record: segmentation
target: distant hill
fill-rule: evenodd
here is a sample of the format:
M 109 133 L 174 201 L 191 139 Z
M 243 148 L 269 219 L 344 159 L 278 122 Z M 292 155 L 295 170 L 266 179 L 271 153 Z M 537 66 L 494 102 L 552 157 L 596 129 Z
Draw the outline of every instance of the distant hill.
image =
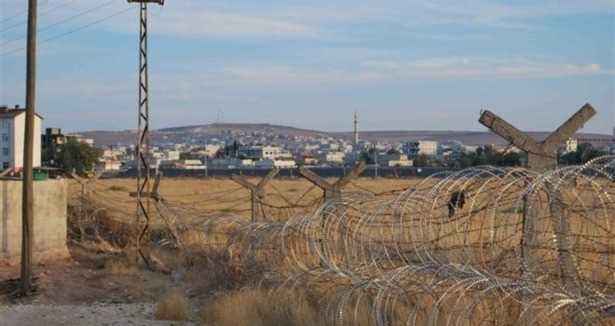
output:
M 305 136 L 314 136 L 326 134 L 325 133 L 313 130 L 303 129 L 293 127 L 269 124 L 231 123 L 215 123 L 213 124 L 186 126 L 167 128 L 156 130 L 160 133 L 185 133 L 208 134 L 219 134 L 223 131 L 241 131 L 245 132 L 266 131 L 278 134 L 286 135 Z
M 361 138 L 372 141 L 380 141 L 397 142 L 411 140 L 432 140 L 440 142 L 453 141 L 459 141 L 467 145 L 486 145 L 490 144 L 501 145 L 506 145 L 507 143 L 503 138 L 489 131 L 482 132 L 470 131 L 368 131 L 361 133 Z M 594 144 L 604 141 L 612 140 L 614 138 L 609 135 L 590 133 L 580 133 L 575 136 L 581 139 L 591 139 Z M 546 132 L 528 132 L 529 135 L 538 140 L 543 140 L 550 134 Z M 330 135 L 347 139 L 351 139 L 353 133 L 347 132 L 341 133 L 330 133 Z
M 211 124 L 171 127 L 152 131 L 152 138 L 154 142 L 172 139 L 184 135 L 199 135 L 203 136 L 218 135 L 226 131 L 237 132 L 241 131 L 247 133 L 259 131 L 288 136 L 304 136 L 308 137 L 327 136 L 352 140 L 352 132 L 329 132 L 297 128 L 286 126 L 267 124 L 235 123 L 215 123 Z M 490 144 L 503 145 L 507 144 L 502 138 L 490 132 L 466 131 L 411 131 L 398 130 L 394 131 L 362 131 L 359 136 L 367 141 L 396 142 L 414 140 L 433 140 L 441 142 L 457 140 L 467 145 L 481 145 Z M 136 130 L 112 131 L 98 131 L 78 132 L 83 136 L 94 139 L 96 144 L 100 146 L 119 144 L 130 144 L 136 142 Z M 599 142 L 614 139 L 610 135 L 587 133 L 583 133 L 576 136 L 583 139 L 591 139 Z M 544 132 L 529 132 L 535 138 L 541 140 L 547 137 L 548 133 Z

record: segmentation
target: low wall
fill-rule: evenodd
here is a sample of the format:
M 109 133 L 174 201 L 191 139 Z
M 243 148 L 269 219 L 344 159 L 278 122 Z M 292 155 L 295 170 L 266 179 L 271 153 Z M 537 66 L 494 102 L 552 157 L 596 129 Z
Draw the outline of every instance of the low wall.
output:
M 57 259 L 68 257 L 68 252 L 66 244 L 67 230 L 67 181 L 61 180 L 34 181 L 34 212 L 33 231 L 34 237 L 33 258 L 34 262 L 42 260 Z M 22 223 L 22 180 L 0 180 L 0 262 L 7 264 L 19 263 L 21 258 Z

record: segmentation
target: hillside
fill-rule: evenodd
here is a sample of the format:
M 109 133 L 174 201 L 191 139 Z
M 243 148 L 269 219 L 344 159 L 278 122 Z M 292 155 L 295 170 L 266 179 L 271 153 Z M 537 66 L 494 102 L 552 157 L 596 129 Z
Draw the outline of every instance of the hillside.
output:
M 219 135 L 224 132 L 242 132 L 246 133 L 257 132 L 264 132 L 286 136 L 305 136 L 309 137 L 326 136 L 348 139 L 352 138 L 352 132 L 330 132 L 304 129 L 286 126 L 267 124 L 233 123 L 217 123 L 212 124 L 181 126 L 156 130 L 152 132 L 152 138 L 154 142 L 169 140 L 183 136 L 212 136 Z M 362 131 L 360 135 L 361 139 L 393 143 L 412 140 L 433 140 L 441 142 L 456 140 L 468 145 L 505 144 L 504 140 L 498 136 L 488 131 L 434 131 L 426 130 L 418 131 L 394 130 L 392 131 Z M 119 144 L 132 144 L 136 138 L 136 130 L 112 131 L 97 131 L 78 132 L 80 134 L 93 139 L 100 146 Z M 613 139 L 610 135 L 587 133 L 578 134 L 579 138 L 604 139 Z M 549 134 L 545 132 L 529 132 L 535 139 L 543 139 Z

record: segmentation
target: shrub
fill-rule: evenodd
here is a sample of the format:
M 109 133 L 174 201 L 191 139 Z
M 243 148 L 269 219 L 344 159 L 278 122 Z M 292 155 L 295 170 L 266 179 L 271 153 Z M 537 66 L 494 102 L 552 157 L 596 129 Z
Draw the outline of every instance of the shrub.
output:
M 157 320 L 161 320 L 182 321 L 187 319 L 189 314 L 189 302 L 179 290 L 172 290 L 163 297 L 161 301 L 156 304 L 154 315 Z
M 324 325 L 317 311 L 304 295 L 295 291 L 278 291 L 270 293 L 264 290 L 244 290 L 229 294 L 217 299 L 202 309 L 201 314 L 201 319 L 204 325 L 229 326 L 309 326 Z
M 125 186 L 117 185 L 113 185 L 108 188 L 109 191 L 117 191 L 115 192 L 124 191 L 128 191 L 128 190 Z

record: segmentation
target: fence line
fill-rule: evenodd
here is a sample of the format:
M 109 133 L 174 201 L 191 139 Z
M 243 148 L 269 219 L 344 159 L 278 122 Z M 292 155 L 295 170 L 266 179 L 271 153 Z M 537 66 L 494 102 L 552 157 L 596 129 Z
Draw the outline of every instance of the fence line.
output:
M 326 287 L 337 294 L 337 302 L 331 302 L 331 322 L 335 324 L 360 319 L 358 314 L 347 314 L 358 301 L 369 299 L 374 325 L 428 324 L 474 325 L 483 317 L 491 323 L 504 325 L 505 316 L 520 324 L 609 324 L 615 316 L 615 157 L 603 157 L 578 167 L 568 167 L 543 174 L 520 168 L 481 167 L 435 174 L 406 189 L 394 189 L 378 192 L 360 185 L 349 177 L 344 183 L 359 191 L 341 191 L 334 196 L 316 195 L 315 188 L 330 189 L 321 180 L 308 173 L 314 185 L 297 194 L 295 200 L 271 183 L 265 183 L 258 196 L 221 199 L 237 194 L 240 188 L 225 192 L 214 192 L 208 199 L 224 204 L 227 209 L 207 210 L 169 199 L 160 200 L 157 207 L 168 220 L 167 227 L 176 230 L 178 240 L 186 230 L 204 230 L 219 225 L 235 225 L 238 231 L 225 246 L 246 250 L 243 255 L 272 261 L 272 266 L 287 264 L 278 271 L 286 280 L 283 285 L 298 284 Z M 108 195 L 94 190 L 90 196 L 95 204 L 112 211 Z M 248 211 L 254 216 L 254 207 L 242 208 L 255 199 L 263 218 L 250 221 L 237 215 Z M 200 221 L 190 225 L 187 220 Z M 181 244 L 172 244 L 181 250 Z

